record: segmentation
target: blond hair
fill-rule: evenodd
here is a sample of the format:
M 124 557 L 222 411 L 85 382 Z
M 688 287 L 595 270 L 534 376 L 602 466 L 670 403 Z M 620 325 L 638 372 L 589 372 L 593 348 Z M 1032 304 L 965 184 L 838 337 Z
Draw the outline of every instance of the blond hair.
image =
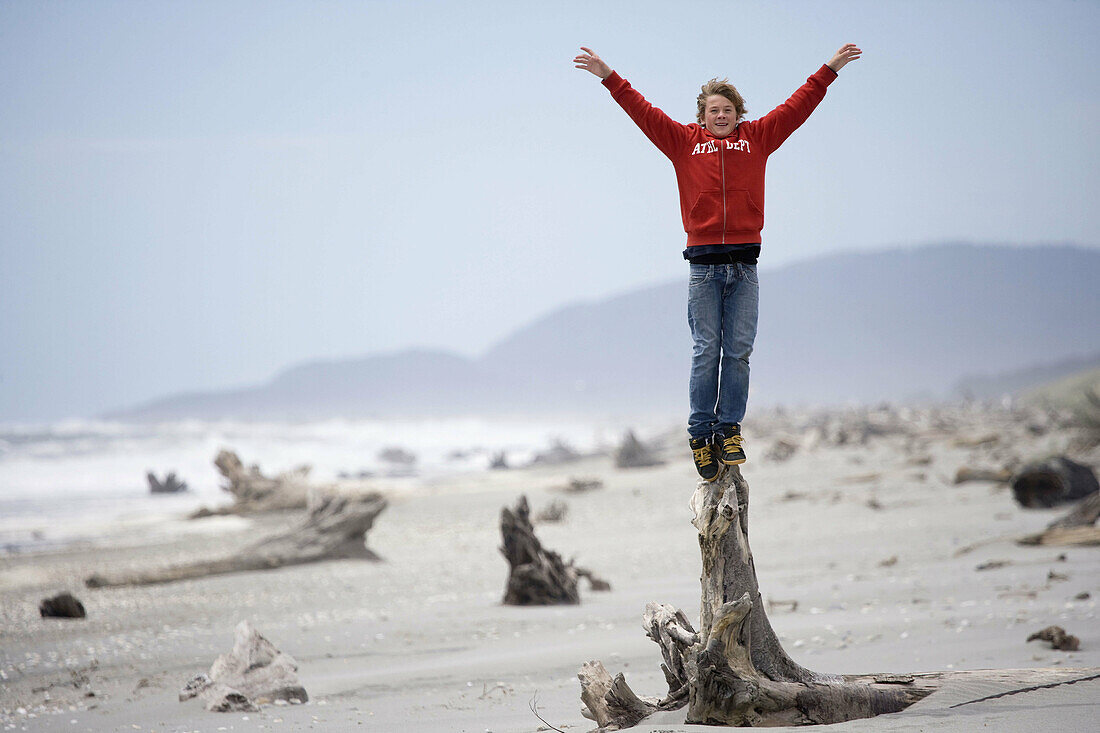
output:
M 697 98 L 697 120 L 700 125 L 704 124 L 706 101 L 710 96 L 719 95 L 725 97 L 734 105 L 737 121 L 741 119 L 747 111 L 744 100 L 736 88 L 725 79 L 713 78 L 701 87 L 701 92 Z

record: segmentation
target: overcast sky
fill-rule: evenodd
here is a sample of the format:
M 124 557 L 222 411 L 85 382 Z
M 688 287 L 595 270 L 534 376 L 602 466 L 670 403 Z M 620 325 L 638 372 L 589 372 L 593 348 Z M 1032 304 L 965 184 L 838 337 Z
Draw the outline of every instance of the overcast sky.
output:
M 672 169 L 591 75 L 571 67 L 578 45 L 590 46 L 654 103 L 679 120 L 692 122 L 698 85 L 712 77 L 730 76 L 756 118 L 780 103 L 845 42 L 859 43 L 865 56 L 845 68 L 809 121 L 770 160 L 762 269 L 835 251 L 963 239 L 983 242 L 1100 244 L 1099 186 L 1100 4 L 1093 2 L 455 2 L 8 2 L 0 12 L 0 422 L 86 415 L 169 393 L 257 383 L 295 362 L 428 346 L 474 355 L 533 318 L 578 299 L 596 299 L 685 276 L 684 241 Z

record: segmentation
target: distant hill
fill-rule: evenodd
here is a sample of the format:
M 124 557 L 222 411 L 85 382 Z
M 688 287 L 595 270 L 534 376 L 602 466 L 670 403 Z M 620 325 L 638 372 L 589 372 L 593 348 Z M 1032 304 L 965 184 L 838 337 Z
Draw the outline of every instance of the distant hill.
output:
M 1100 352 L 1100 251 L 1069 246 L 1015 247 L 948 243 L 909 249 L 831 255 L 761 273 L 761 321 L 752 367 L 752 404 L 811 404 L 948 397 L 961 379 L 974 374 L 1002 374 Z M 606 300 L 571 305 L 539 319 L 497 343 L 477 360 L 442 352 L 416 351 L 294 366 L 266 384 L 233 392 L 179 395 L 115 413 L 112 417 L 138 419 L 237 417 L 247 419 L 466 414 L 674 414 L 685 409 L 691 344 L 686 323 L 686 267 L 683 281 L 647 288 Z
M 1057 383 L 1068 381 L 1073 382 L 1087 374 L 1095 375 L 1100 374 L 1100 352 L 1087 357 L 1076 357 L 1050 364 L 1045 364 L 1021 370 L 989 376 L 972 376 L 959 381 L 954 391 L 958 396 L 976 399 L 992 399 L 1007 395 L 1017 395 L 1031 391 L 1041 392 Z
M 1079 414 L 1083 413 L 1092 415 L 1096 418 L 1100 418 L 1100 383 L 1100 366 L 1084 371 L 1024 391 L 1020 396 L 1021 404 L 1072 411 Z

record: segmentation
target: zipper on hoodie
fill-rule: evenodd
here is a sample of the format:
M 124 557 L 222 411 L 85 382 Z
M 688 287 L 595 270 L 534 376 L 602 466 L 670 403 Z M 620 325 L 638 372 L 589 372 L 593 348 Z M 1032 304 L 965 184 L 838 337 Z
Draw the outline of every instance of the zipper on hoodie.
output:
M 727 199 L 726 184 L 724 160 L 725 160 L 725 138 L 718 140 L 719 146 L 722 190 L 721 195 L 722 197 L 723 211 L 722 244 L 725 245 L 725 234 L 727 227 Z

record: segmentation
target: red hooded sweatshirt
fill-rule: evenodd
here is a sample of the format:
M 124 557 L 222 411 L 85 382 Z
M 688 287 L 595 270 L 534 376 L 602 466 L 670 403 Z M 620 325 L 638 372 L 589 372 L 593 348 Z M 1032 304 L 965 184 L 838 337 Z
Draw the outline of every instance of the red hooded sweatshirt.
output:
M 768 158 L 808 117 L 825 96 L 826 88 L 838 75 L 825 64 L 785 102 L 757 121 L 741 121 L 729 136 L 720 140 L 698 124 L 680 124 L 651 104 L 624 79 L 614 71 L 602 82 L 614 98 L 656 147 L 671 160 L 677 176 L 682 216 L 688 246 L 759 243 L 764 222 L 765 167 Z

